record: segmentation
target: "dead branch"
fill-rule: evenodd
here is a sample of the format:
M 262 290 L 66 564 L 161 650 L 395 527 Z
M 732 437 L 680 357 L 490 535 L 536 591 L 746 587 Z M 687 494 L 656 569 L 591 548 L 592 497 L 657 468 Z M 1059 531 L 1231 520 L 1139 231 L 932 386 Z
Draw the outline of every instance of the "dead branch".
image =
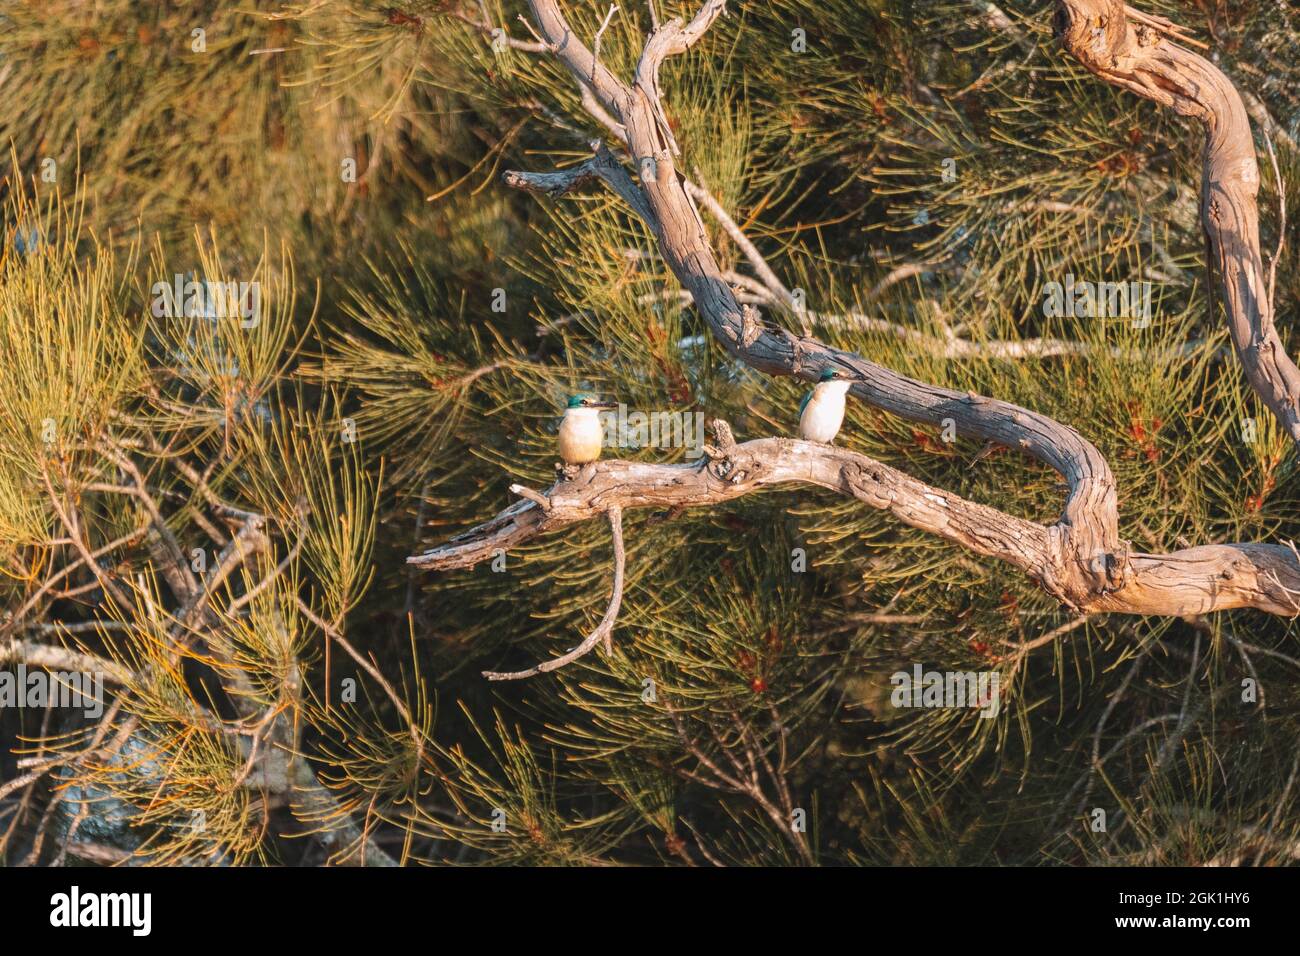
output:
M 614 576 L 611 597 L 605 614 L 598 626 L 576 647 L 559 657 L 546 661 L 526 670 L 515 672 L 483 672 L 483 676 L 491 680 L 512 680 L 526 678 L 558 669 L 584 656 L 603 641 L 607 654 L 612 651 L 612 632 L 622 601 L 624 585 L 625 553 L 622 531 L 622 507 L 615 503 L 606 510 L 611 530 L 614 561 Z
M 0 642 L 0 666 L 14 662 L 52 671 L 80 672 L 102 674 L 105 679 L 120 685 L 126 684 L 132 677 L 130 670 L 109 659 L 65 648 L 19 639 L 12 639 Z
M 1229 79 L 1210 61 L 1179 44 L 1188 42 L 1169 21 L 1140 13 L 1119 0 L 1058 0 L 1054 26 L 1062 45 L 1092 73 L 1113 84 L 1204 123 L 1208 140 L 1203 156 L 1201 214 L 1228 319 L 1229 330 L 1249 382 L 1293 439 L 1300 443 L 1300 370 L 1286 353 L 1274 326 L 1274 312 L 1260 251 L 1257 202 L 1260 176 L 1246 105 Z
M 444 545 L 407 559 L 414 566 L 439 570 L 471 567 L 543 534 L 607 513 L 611 507 L 673 509 L 712 506 L 772 486 L 807 484 L 839 492 L 889 512 L 908 525 L 940 536 L 966 549 L 1016 566 L 1067 604 L 1071 596 L 1054 591 L 1054 528 L 1010 515 L 935 488 L 885 464 L 848 449 L 783 438 L 769 438 L 705 449 L 709 460 L 693 464 L 652 464 L 614 459 L 595 462 L 573 478 L 560 480 L 543 495 L 551 504 L 548 512 L 531 500 L 518 501 L 487 522 L 453 538 Z M 1128 554 L 1129 573 L 1120 587 L 1085 596 L 1074 608 L 1082 613 L 1111 612 L 1142 614 L 1186 615 L 1247 606 L 1289 617 L 1300 611 L 1291 592 L 1300 589 L 1300 571 L 1290 549 L 1277 545 L 1243 543 L 1194 547 L 1164 555 L 1137 553 Z
M 783 754 L 780 774 L 772 765 L 750 729 L 734 714 L 730 715 L 737 734 L 737 743 L 746 759 L 748 770 L 735 755 L 721 732 L 708 721 L 708 726 L 721 754 L 735 771 L 729 772 L 712 759 L 688 733 L 682 717 L 676 709 L 665 703 L 679 741 L 698 764 L 696 770 L 677 766 L 676 771 L 683 778 L 715 790 L 740 794 L 749 797 L 792 845 L 804 865 L 815 866 L 816 860 L 803 834 L 793 827 L 793 804 L 785 775 L 785 763 Z M 756 761 L 761 761 L 780 803 L 781 807 L 765 792 Z

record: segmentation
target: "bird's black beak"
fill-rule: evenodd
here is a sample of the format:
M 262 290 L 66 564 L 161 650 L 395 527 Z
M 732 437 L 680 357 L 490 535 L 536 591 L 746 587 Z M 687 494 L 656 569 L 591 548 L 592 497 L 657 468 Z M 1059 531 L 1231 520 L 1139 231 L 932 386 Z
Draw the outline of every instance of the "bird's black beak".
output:
M 614 402 L 598 402 L 596 403 L 591 403 L 587 406 L 602 409 L 613 409 L 618 407 L 618 403 Z

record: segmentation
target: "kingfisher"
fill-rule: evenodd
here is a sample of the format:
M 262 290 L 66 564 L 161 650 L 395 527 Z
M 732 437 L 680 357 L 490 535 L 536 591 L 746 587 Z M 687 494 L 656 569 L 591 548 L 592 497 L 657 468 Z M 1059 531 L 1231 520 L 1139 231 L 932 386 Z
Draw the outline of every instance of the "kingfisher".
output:
M 804 440 L 827 444 L 831 443 L 839 431 L 845 414 L 846 394 L 852 383 L 851 377 L 832 367 L 826 367 L 822 372 L 817 383 L 805 396 L 800 408 L 799 437 Z
M 559 430 L 559 449 L 561 458 L 567 465 L 583 465 L 595 461 L 600 457 L 604 434 L 604 430 L 599 420 L 600 409 L 610 409 L 618 407 L 615 402 L 601 402 L 596 395 L 589 393 L 578 393 L 569 398 L 566 411 Z

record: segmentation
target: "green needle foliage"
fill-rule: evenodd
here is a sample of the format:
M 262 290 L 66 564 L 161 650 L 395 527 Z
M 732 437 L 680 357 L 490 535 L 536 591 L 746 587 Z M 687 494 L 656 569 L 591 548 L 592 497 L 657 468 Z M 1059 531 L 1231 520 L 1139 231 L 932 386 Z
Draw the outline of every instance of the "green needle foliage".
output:
M 729 421 L 738 440 L 794 433 L 804 384 L 758 374 L 726 354 L 675 281 L 646 226 L 607 188 L 555 199 L 509 190 L 502 171 L 569 168 L 615 137 L 583 108 L 579 87 L 519 21 L 517 1 L 52 3 L 0 5 L 0 138 L 10 149 L 0 226 L 0 667 L 101 674 L 103 707 L 0 707 L 0 859 L 7 863 L 724 865 L 1283 864 L 1300 859 L 1300 651 L 1292 621 L 1247 610 L 1186 619 L 1071 615 L 1024 577 L 850 499 L 801 485 L 673 514 L 631 509 L 622 518 L 627 571 L 611 648 L 523 682 L 487 682 L 480 672 L 521 669 L 575 647 L 604 617 L 614 582 L 610 526 L 589 520 L 535 539 L 469 571 L 419 572 L 404 562 L 511 505 L 510 484 L 544 490 L 556 479 L 558 421 L 568 395 L 589 390 L 638 410 Z M 1121 535 L 1142 553 L 1232 541 L 1292 542 L 1300 533 L 1294 447 L 1253 393 L 1233 355 L 1198 219 L 1201 131 L 1172 113 L 1099 82 L 1059 50 L 1046 1 L 772 0 L 736 3 L 660 80 L 682 173 L 717 199 L 795 296 L 818 338 L 923 381 L 1012 401 L 1074 427 L 1106 456 L 1117 482 Z M 1271 259 L 1284 227 L 1279 208 L 1300 209 L 1300 22 L 1284 3 L 1163 1 L 1143 7 L 1191 29 L 1247 98 L 1261 154 L 1261 245 Z M 852 400 L 836 443 L 1003 512 L 1051 524 L 1062 508 L 1061 477 L 1032 458 L 901 420 Z M 652 20 L 694 12 L 687 2 L 609 4 L 570 0 L 565 16 L 615 73 L 630 76 Z M 1151 283 L 1150 321 L 1051 314 L 1045 288 L 1074 280 Z M 898 707 L 893 676 L 916 668 L 994 678 L 996 707 Z M 771 324 L 796 328 L 725 227 L 701 209 L 720 267 Z M 1290 223 L 1277 267 L 1278 330 L 1293 354 L 1300 244 Z M 699 446 L 631 440 L 603 455 L 647 462 L 693 462 Z

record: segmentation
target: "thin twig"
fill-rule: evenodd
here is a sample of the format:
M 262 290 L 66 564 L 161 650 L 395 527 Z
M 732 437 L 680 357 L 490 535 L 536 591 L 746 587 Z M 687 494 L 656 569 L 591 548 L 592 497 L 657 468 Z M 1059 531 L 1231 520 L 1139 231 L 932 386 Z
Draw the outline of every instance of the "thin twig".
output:
M 612 505 L 606 510 L 611 530 L 614 561 L 614 577 L 610 602 L 600 624 L 576 647 L 564 655 L 544 662 L 526 670 L 514 672 L 483 672 L 483 676 L 490 680 L 513 680 L 526 678 L 558 669 L 584 656 L 603 641 L 607 653 L 612 652 L 612 633 L 622 601 L 624 584 L 625 554 L 622 530 L 622 508 L 618 505 Z

